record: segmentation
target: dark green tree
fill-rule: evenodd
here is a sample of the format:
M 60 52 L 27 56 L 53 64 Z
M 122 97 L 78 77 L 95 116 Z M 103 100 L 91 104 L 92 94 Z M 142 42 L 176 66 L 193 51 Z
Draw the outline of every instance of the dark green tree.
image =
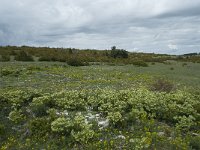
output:
M 128 58 L 128 52 L 125 50 L 121 49 L 117 49 L 116 46 L 112 46 L 114 47 L 111 47 L 111 55 L 110 53 L 111 57 L 116 58 Z

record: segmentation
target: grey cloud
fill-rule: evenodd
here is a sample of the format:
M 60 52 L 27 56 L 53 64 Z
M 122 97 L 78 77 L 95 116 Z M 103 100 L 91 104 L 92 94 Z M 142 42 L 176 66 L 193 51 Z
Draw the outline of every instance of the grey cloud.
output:
M 174 10 L 170 12 L 166 12 L 162 14 L 160 14 L 156 17 L 164 18 L 165 17 L 185 17 L 196 16 L 200 16 L 200 1 L 198 4 L 192 7 L 187 8 L 179 10 Z
M 41 46 L 64 47 L 107 49 L 114 45 L 131 51 L 135 50 L 139 50 L 147 52 L 166 53 L 182 53 L 200 50 L 199 40 L 200 34 L 200 12 L 198 8 L 200 5 L 200 0 L 153 0 L 149 1 L 143 0 L 70 0 L 45 0 L 41 1 L 35 0 L 18 0 L 14 1 L 10 0 L 0 0 L 0 45 L 26 45 Z M 172 45 L 176 45 L 178 49 L 176 51 L 169 48 L 170 43 Z

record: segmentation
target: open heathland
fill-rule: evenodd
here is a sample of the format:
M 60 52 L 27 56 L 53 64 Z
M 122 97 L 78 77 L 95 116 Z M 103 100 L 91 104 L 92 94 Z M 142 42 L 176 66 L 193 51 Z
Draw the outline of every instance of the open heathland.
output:
M 146 67 L 142 67 L 132 64 L 94 63 L 83 66 L 76 67 L 68 65 L 66 62 L 24 62 L 12 61 L 0 63 L 0 149 L 161 149 L 165 150 L 176 149 L 200 149 L 200 63 L 174 61 L 170 60 L 162 63 L 148 62 Z

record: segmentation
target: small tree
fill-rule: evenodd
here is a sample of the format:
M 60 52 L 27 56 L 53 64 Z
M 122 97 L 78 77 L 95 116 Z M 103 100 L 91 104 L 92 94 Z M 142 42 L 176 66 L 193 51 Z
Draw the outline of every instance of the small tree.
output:
M 112 46 L 114 47 L 111 47 L 111 52 L 110 56 L 114 58 L 128 58 L 128 52 L 126 50 L 120 49 L 116 49 L 116 46 Z
M 116 46 L 112 46 L 111 49 L 112 50 L 116 50 Z

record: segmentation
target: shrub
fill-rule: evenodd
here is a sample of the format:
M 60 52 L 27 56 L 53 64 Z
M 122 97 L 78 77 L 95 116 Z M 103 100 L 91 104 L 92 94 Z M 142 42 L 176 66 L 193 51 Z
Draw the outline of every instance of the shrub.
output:
M 93 137 L 95 133 L 91 128 L 92 125 L 87 123 L 87 121 L 86 121 L 84 116 L 78 113 L 77 113 L 75 117 L 74 118 L 73 124 L 74 122 L 73 130 L 71 131 L 71 135 L 74 139 L 76 142 L 83 143 L 87 143 L 92 137 L 93 139 Z
M 38 59 L 40 61 L 51 61 L 51 58 L 47 56 L 43 56 Z
M 25 119 L 25 116 L 23 115 L 21 110 L 14 110 L 9 113 L 9 117 L 8 118 L 12 121 L 16 123 L 19 123 Z
M 66 62 L 66 59 L 64 58 L 59 58 L 58 61 L 61 62 Z
M 107 117 L 114 125 L 121 121 L 122 121 L 122 116 L 120 112 L 109 112 Z
M 3 68 L 0 73 L 3 78 L 3 76 L 7 76 L 11 75 L 17 77 L 20 75 L 20 71 L 19 70 L 15 70 L 8 68 Z
M 0 57 L 0 61 L 4 62 L 9 61 L 10 61 L 10 56 L 8 55 L 3 55 Z
M 132 62 L 132 64 L 140 67 L 148 67 L 148 64 L 145 62 L 141 60 L 137 61 Z
M 191 137 L 190 141 L 190 145 L 192 148 L 192 149 L 196 150 L 200 149 L 200 136 L 195 136 L 197 137 Z
M 17 61 L 34 61 L 33 57 L 25 52 L 24 51 L 20 51 L 15 58 Z
M 164 61 L 163 64 L 168 65 L 172 65 L 172 62 L 166 61 Z
M 175 116 L 174 119 L 175 120 L 177 121 L 176 126 L 176 128 L 180 130 L 187 131 L 193 126 L 195 126 L 196 122 L 195 123 L 195 118 L 191 115 L 187 116 L 189 117 L 183 116 L 177 116 L 179 117 Z
M 14 73 L 15 71 L 14 70 L 6 69 L 2 69 L 1 72 L 1 76 L 7 76 Z
M 46 110 L 51 107 L 54 106 L 54 103 L 49 95 L 45 95 L 47 96 L 33 98 L 32 103 L 30 105 L 32 110 L 35 116 L 36 115 L 37 117 L 41 117 L 47 115 L 47 114 Z
M 111 53 L 110 56 L 114 58 L 128 58 L 128 52 L 126 50 L 120 49 L 116 49 L 116 48 L 114 45 L 111 49 Z
M 68 60 L 67 63 L 68 65 L 73 66 L 84 66 L 89 64 L 85 62 L 84 62 L 81 60 L 77 58 L 72 58 Z
M 92 139 L 95 133 L 94 131 L 89 129 L 90 128 L 86 128 L 78 132 L 74 132 L 76 131 L 72 130 L 71 134 L 73 138 L 74 138 L 76 142 L 83 143 L 88 143 L 89 140 Z
M 42 68 L 38 66 L 29 66 L 28 65 L 27 70 L 32 71 L 37 71 L 42 70 Z
M 183 68 L 185 66 L 187 66 L 187 63 L 182 63 Z
M 70 132 L 72 127 L 73 127 L 73 123 L 70 118 L 66 118 L 62 117 L 63 118 L 59 118 L 54 121 L 51 123 L 51 127 L 52 131 L 60 133 L 69 133 Z
M 154 80 L 156 81 L 154 83 L 150 85 L 150 90 L 154 91 L 165 92 L 169 93 L 170 92 L 174 90 L 175 88 L 174 84 L 171 82 L 167 80 L 163 79 L 159 78 L 161 79 Z
M 32 119 L 29 123 L 29 128 L 32 135 L 40 136 L 44 136 L 45 134 L 50 132 L 50 123 L 49 123 L 47 118 L 34 118 L 36 119 Z

